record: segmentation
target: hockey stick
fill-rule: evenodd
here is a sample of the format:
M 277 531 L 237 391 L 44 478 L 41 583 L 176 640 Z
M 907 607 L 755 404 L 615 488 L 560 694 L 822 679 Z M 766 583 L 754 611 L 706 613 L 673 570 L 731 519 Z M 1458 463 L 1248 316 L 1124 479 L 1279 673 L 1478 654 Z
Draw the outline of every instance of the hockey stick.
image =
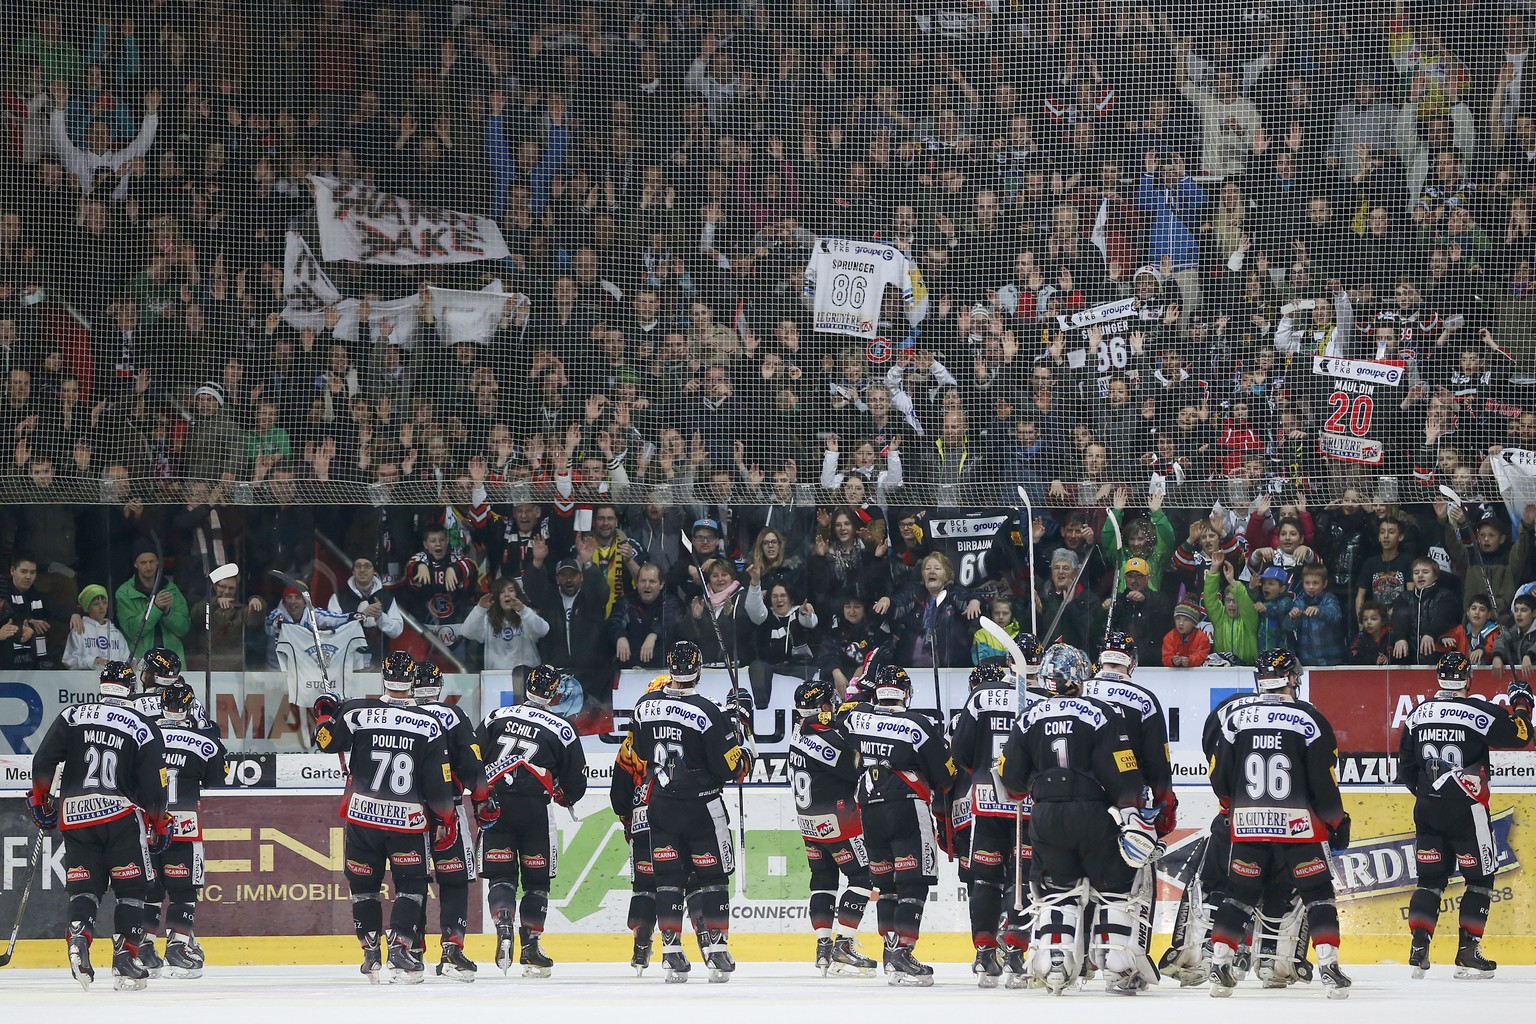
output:
M 1072 582 L 1071 587 L 1044 634 L 1036 634 L 1044 646 L 1049 647 L 1053 641 L 1056 629 L 1082 578 L 1092 553 L 1091 548 L 1083 557 Z
M 1015 675 L 1016 709 L 1016 725 L 1022 721 L 1024 709 L 1025 681 L 1028 665 L 1022 651 L 1012 637 L 1000 626 L 988 617 L 984 616 L 978 620 L 979 627 L 1003 647 L 1008 654 Z M 1017 855 L 1023 844 L 1023 800 L 1017 800 L 1015 814 L 1015 840 L 1014 855 L 1015 859 L 1014 910 L 1020 912 L 1025 909 L 1021 864 Z
M 138 653 L 139 644 L 143 637 L 149 615 L 154 607 L 163 578 L 164 557 L 162 545 L 157 533 L 151 529 L 150 538 L 154 546 L 157 563 L 155 576 L 142 617 L 132 644 L 129 650 L 130 657 L 142 657 Z
M 932 620 L 928 632 L 929 653 L 933 664 L 933 682 L 937 712 L 947 741 L 949 733 L 949 724 L 945 712 L 939 678 L 939 672 L 937 646 L 938 614 L 948 594 L 946 589 L 940 591 L 934 598 Z
M 38 870 L 42 862 L 42 850 L 45 831 L 40 828 L 29 855 L 28 871 L 18 903 L 15 920 L 4 952 L 0 954 L 0 968 L 7 966 L 11 961 L 17 944 L 26 909 Z M 63 771 L 63 763 L 56 767 L 50 789 L 50 795 L 57 796 Z
M 1021 484 L 1015 489 L 1026 512 L 1024 519 L 1021 523 L 1021 531 L 1027 547 L 1028 577 L 1030 581 L 1030 597 L 1029 601 L 1031 633 L 1037 636 L 1038 623 L 1034 584 L 1034 575 L 1035 571 L 1034 560 L 1033 514 L 1032 503 L 1026 490 Z
M 742 861 L 736 873 L 736 888 L 738 897 L 746 897 L 745 875 L 746 847 L 744 780 L 738 777 L 736 781 L 738 800 L 737 839 Z M 729 698 L 734 708 L 739 706 L 740 690 L 736 666 L 724 642 L 723 635 L 713 609 L 706 607 L 705 614 L 709 619 L 723 659 L 731 687 Z M 708 604 L 708 586 L 697 554 L 686 531 L 681 531 L 681 542 L 688 552 Z M 743 723 L 746 741 L 755 764 L 758 756 L 754 732 L 751 722 Z
M 1101 650 L 1113 627 L 1113 616 L 1116 608 L 1124 574 L 1123 568 L 1118 568 L 1111 585 L 1111 594 L 1109 607 L 1106 616 L 1104 638 L 1101 642 Z M 1106 521 L 1113 529 L 1118 563 L 1125 552 L 1120 524 L 1115 509 L 1106 509 Z
M 238 576 L 240 571 L 237 564 L 230 562 L 216 568 L 209 574 L 210 588 L 205 605 L 206 660 L 205 669 L 205 708 L 211 709 L 213 705 L 211 697 L 211 668 L 213 649 L 211 625 L 211 611 L 214 598 L 213 586 Z M 243 609 L 240 614 L 244 614 Z

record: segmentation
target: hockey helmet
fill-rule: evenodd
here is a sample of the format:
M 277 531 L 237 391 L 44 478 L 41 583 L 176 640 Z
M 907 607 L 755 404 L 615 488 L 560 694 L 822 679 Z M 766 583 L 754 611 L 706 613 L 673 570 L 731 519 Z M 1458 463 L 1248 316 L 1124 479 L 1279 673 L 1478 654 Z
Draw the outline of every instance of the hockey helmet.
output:
M 838 701 L 834 685 L 820 679 L 814 679 L 802 683 L 795 690 L 793 698 L 795 712 L 802 718 L 815 717 L 823 708 L 836 705 Z
M 182 660 L 176 652 L 166 647 L 154 647 L 144 655 L 142 662 L 141 682 L 146 692 L 156 687 L 170 686 L 180 677 L 182 670 Z
M 673 688 L 690 689 L 696 686 L 699 679 L 703 663 L 701 651 L 697 645 L 689 641 L 676 641 L 667 653 L 667 665 L 670 676 L 670 683 Z
M 1297 685 L 1301 669 L 1300 662 L 1291 651 L 1281 648 L 1270 648 L 1260 653 L 1256 663 L 1255 677 L 1257 690 L 1261 692 L 1277 691 L 1288 687 L 1293 688 Z
M 135 673 L 130 663 L 121 661 L 110 661 L 101 670 L 99 676 L 99 690 L 101 697 L 108 699 L 127 700 L 132 696 L 135 680 Z
M 442 671 L 436 664 L 429 661 L 416 662 L 412 690 L 412 694 L 415 699 L 425 701 L 435 700 L 440 696 L 442 688 Z
M 560 670 L 547 664 L 541 664 L 531 670 L 524 683 L 524 697 L 530 703 L 539 706 L 546 707 L 555 701 L 560 695 L 562 687 L 562 674 Z
M 1054 644 L 1044 652 L 1038 674 L 1038 685 L 1053 696 L 1076 696 L 1081 692 L 1082 686 L 1091 676 L 1091 667 L 1086 654 L 1078 648 L 1062 643 Z
M 1135 640 L 1126 632 L 1118 630 L 1110 630 L 1105 635 L 1099 660 L 1102 668 L 1120 669 L 1129 670 L 1135 666 L 1137 657 Z
M 1468 656 L 1458 651 L 1443 654 L 1437 663 L 1436 671 L 1439 687 L 1444 690 L 1460 690 L 1466 688 L 1471 676 L 1472 665 Z
M 179 680 L 164 689 L 161 695 L 162 717 L 169 722 L 178 723 L 186 721 L 195 702 L 195 697 L 191 686 L 184 681 Z
M 993 662 L 979 665 L 971 670 L 968 680 L 968 686 L 971 691 L 986 687 L 1004 686 L 1006 682 L 1006 676 L 1003 665 Z
M 416 672 L 416 662 L 408 652 L 396 651 L 390 653 L 385 659 L 382 670 L 382 680 L 386 690 L 398 693 L 410 691 L 415 684 Z
M 1024 657 L 1026 665 L 1038 668 L 1044 653 L 1044 649 L 1042 643 L 1034 634 L 1022 632 L 1014 639 Z
M 874 693 L 875 703 L 905 706 L 909 700 L 913 689 L 913 682 L 904 668 L 892 665 L 881 666 L 875 682 Z

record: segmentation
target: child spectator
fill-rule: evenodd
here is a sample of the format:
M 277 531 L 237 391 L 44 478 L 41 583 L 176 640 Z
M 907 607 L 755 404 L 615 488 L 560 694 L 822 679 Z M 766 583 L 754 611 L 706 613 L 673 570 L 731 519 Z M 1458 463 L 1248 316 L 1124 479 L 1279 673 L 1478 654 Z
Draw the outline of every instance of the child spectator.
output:
M 1289 593 L 1290 575 L 1286 570 L 1277 566 L 1269 566 L 1259 576 L 1258 599 L 1253 602 L 1253 606 L 1258 615 L 1258 649 L 1283 648 L 1289 649 L 1293 646 L 1292 629 L 1289 615 L 1294 601 Z
M 1468 657 L 1474 666 L 1490 664 L 1494 646 L 1500 633 L 1500 626 L 1492 620 L 1491 607 L 1486 596 L 1474 595 L 1469 599 L 1463 621 L 1450 635 L 1457 645 L 1457 649 Z
M 1301 593 L 1295 597 L 1289 616 L 1296 638 L 1296 652 L 1304 664 L 1311 666 L 1332 666 L 1344 663 L 1346 655 L 1343 607 L 1337 596 L 1327 591 L 1328 577 L 1326 567 L 1312 563 L 1301 570 Z
M 67 635 L 63 659 L 65 666 L 72 669 L 96 671 L 110 661 L 131 661 L 130 646 L 126 638 L 108 616 L 109 599 L 106 589 L 98 584 L 90 584 L 79 593 L 79 603 L 84 612 L 79 630 L 71 630 Z
M 986 630 L 977 629 L 973 637 L 972 652 L 972 665 L 979 666 L 986 662 L 996 663 L 1000 658 L 1004 664 L 1010 659 L 1001 646 Z M 1020 625 L 1013 615 L 1013 601 L 1006 597 L 996 597 L 989 604 L 989 617 L 1002 628 L 1011 637 L 1016 639 L 1020 631 Z
M 1173 612 L 1174 627 L 1164 636 L 1162 662 L 1165 667 L 1199 667 L 1205 665 L 1212 651 L 1211 641 L 1204 631 L 1198 628 L 1198 622 L 1204 616 L 1198 606 L 1186 601 L 1179 604 Z
M 1392 652 L 1395 637 L 1387 623 L 1385 608 L 1373 601 L 1367 601 L 1360 607 L 1359 616 L 1360 628 L 1350 648 L 1349 665 L 1388 665 L 1393 663 Z
M 1214 571 L 1206 572 L 1203 590 L 1204 604 L 1213 627 L 1212 649 L 1222 655 L 1224 661 L 1232 660 L 1241 665 L 1255 665 L 1259 648 L 1258 643 L 1259 617 L 1247 588 L 1237 579 L 1234 563 L 1221 556 L 1214 560 Z M 1225 581 L 1224 595 L 1220 582 L 1223 577 Z
M 1392 610 L 1393 629 L 1397 637 L 1392 652 L 1398 661 L 1409 664 L 1431 665 L 1436 663 L 1442 653 L 1455 649 L 1455 642 L 1450 635 L 1460 620 L 1459 601 L 1449 589 L 1440 585 L 1440 569 L 1431 558 L 1420 556 L 1411 562 L 1412 587 L 1398 599 Z
M 1536 596 L 1527 594 L 1514 598 L 1512 610 L 1515 627 L 1502 629 L 1493 649 L 1492 665 L 1496 672 L 1508 666 L 1517 670 L 1530 670 L 1536 657 Z

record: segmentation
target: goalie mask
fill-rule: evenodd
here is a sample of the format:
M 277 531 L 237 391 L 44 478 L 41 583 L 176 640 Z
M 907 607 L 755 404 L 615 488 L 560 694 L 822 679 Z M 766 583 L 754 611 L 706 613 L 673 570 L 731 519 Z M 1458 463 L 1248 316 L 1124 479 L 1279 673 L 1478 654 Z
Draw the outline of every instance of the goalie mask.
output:
M 1046 650 L 1042 658 L 1036 684 L 1053 696 L 1075 696 L 1081 693 L 1083 684 L 1091 675 L 1091 666 L 1085 653 L 1072 645 L 1057 643 Z

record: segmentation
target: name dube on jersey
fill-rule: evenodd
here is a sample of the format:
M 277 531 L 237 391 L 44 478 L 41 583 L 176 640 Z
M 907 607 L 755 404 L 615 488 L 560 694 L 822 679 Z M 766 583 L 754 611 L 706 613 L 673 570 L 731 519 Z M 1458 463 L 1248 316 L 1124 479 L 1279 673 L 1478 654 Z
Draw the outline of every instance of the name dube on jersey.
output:
M 890 245 L 836 238 L 818 238 L 805 271 L 804 296 L 812 300 L 813 329 L 818 332 L 840 334 L 872 339 L 876 336 L 886 286 L 895 286 L 900 292 L 908 321 L 915 327 L 926 314 L 927 294 L 920 272 L 901 251 Z

